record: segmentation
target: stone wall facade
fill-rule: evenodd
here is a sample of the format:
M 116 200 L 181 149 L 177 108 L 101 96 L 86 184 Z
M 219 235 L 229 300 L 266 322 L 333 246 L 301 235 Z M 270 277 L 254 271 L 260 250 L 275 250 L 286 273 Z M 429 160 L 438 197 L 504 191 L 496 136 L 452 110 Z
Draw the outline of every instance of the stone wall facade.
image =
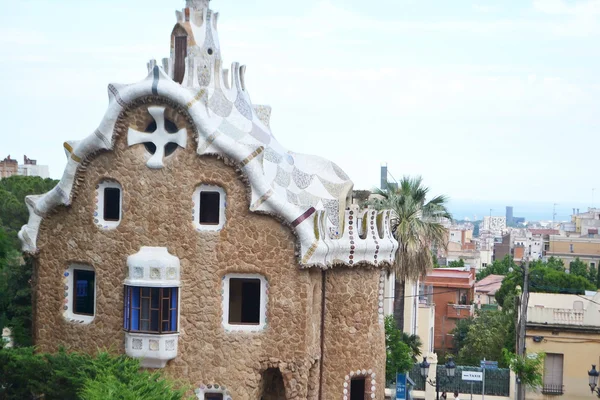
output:
M 264 392 L 265 382 L 282 378 L 287 399 L 317 399 L 321 391 L 324 399 L 343 399 L 344 378 L 353 370 L 371 370 L 382 379 L 385 360 L 383 328 L 377 321 L 379 270 L 366 267 L 332 269 L 326 272 L 325 370 L 321 377 L 321 346 L 322 270 L 299 268 L 293 231 L 273 217 L 249 212 L 248 188 L 243 177 L 227 161 L 208 156 L 198 156 L 191 144 L 164 158 L 165 168 L 152 170 L 145 165 L 149 156 L 143 144 L 128 147 L 127 128 L 143 131 L 153 121 L 147 110 L 148 105 L 166 105 L 165 116 L 188 131 L 188 144 L 196 143 L 196 129 L 183 109 L 164 99 L 153 97 L 141 99 L 122 113 L 115 134 L 114 150 L 97 154 L 80 169 L 71 206 L 58 208 L 43 219 L 39 232 L 34 277 L 34 343 L 43 351 L 56 351 L 60 345 L 76 351 L 94 352 L 99 348 L 110 348 L 124 353 L 123 311 L 124 281 L 127 275 L 127 257 L 139 251 L 142 246 L 164 247 L 181 261 L 180 311 L 178 354 L 165 368 L 166 373 L 197 388 L 216 385 L 227 390 L 233 400 L 268 398 L 269 394 Z M 222 325 L 222 278 L 229 273 L 261 274 L 268 281 L 267 327 L 262 332 L 226 332 Z M 90 324 L 68 322 L 63 316 L 66 285 L 64 273 L 74 263 L 92 266 L 96 273 L 96 316 Z M 226 192 L 226 223 L 221 231 L 197 231 L 192 223 L 193 193 L 200 184 L 219 186 Z M 96 187 L 103 180 L 117 181 L 122 188 L 122 217 L 117 229 L 103 229 L 95 225 Z M 382 384 L 375 398 L 384 399 Z

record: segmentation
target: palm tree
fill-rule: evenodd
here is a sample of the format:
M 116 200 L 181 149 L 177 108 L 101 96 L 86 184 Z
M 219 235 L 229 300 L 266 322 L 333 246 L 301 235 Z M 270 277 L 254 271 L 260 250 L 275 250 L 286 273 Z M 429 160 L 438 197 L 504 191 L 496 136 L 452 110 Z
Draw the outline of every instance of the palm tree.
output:
M 405 332 L 402 332 L 402 342 L 408 345 L 412 352 L 412 357 L 414 362 L 417 362 L 421 354 L 421 348 L 423 344 L 419 336 L 415 334 L 409 334 Z
M 391 222 L 392 226 L 392 231 L 399 244 L 394 265 L 390 271 L 395 273 L 394 319 L 399 330 L 404 330 L 404 290 L 406 280 L 416 280 L 426 275 L 433 266 L 431 247 L 438 247 L 446 248 L 447 242 L 447 230 L 442 223 L 445 219 L 452 220 L 452 216 L 447 208 L 447 196 L 437 196 L 427 201 L 428 188 L 422 185 L 422 177 L 411 178 L 406 176 L 399 182 L 398 187 L 389 185 L 386 190 L 375 189 L 374 194 L 380 197 L 369 202 L 378 210 L 391 209 L 394 215 Z

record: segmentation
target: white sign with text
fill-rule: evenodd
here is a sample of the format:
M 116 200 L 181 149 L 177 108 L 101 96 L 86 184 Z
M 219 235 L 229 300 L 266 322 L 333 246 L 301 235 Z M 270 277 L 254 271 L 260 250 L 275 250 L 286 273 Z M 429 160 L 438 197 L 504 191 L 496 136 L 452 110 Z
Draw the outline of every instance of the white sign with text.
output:
M 483 374 L 482 372 L 470 371 L 462 371 L 462 380 L 469 381 L 482 381 L 483 379 Z

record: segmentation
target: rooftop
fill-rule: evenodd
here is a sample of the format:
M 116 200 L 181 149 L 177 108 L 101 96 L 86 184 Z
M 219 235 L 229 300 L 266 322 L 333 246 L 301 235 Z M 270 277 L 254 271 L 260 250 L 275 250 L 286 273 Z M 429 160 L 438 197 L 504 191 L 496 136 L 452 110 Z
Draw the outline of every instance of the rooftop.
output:
M 475 283 L 475 288 L 476 292 L 486 293 L 489 295 L 494 295 L 499 288 L 501 287 L 503 279 L 506 277 L 502 275 L 489 275 L 482 280 Z

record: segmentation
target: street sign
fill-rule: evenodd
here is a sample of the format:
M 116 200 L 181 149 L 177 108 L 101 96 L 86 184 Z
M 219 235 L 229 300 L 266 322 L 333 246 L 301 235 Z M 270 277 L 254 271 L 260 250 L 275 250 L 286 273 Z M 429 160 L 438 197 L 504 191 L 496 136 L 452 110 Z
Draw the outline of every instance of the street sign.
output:
M 498 363 L 497 361 L 493 361 L 481 360 L 480 363 L 480 367 L 486 369 L 490 370 L 494 369 L 498 369 Z
M 406 374 L 400 373 L 397 374 L 396 385 L 396 395 L 395 399 L 398 400 L 406 400 Z
M 472 371 L 462 371 L 462 380 L 469 381 L 483 381 L 483 374 L 482 372 Z

